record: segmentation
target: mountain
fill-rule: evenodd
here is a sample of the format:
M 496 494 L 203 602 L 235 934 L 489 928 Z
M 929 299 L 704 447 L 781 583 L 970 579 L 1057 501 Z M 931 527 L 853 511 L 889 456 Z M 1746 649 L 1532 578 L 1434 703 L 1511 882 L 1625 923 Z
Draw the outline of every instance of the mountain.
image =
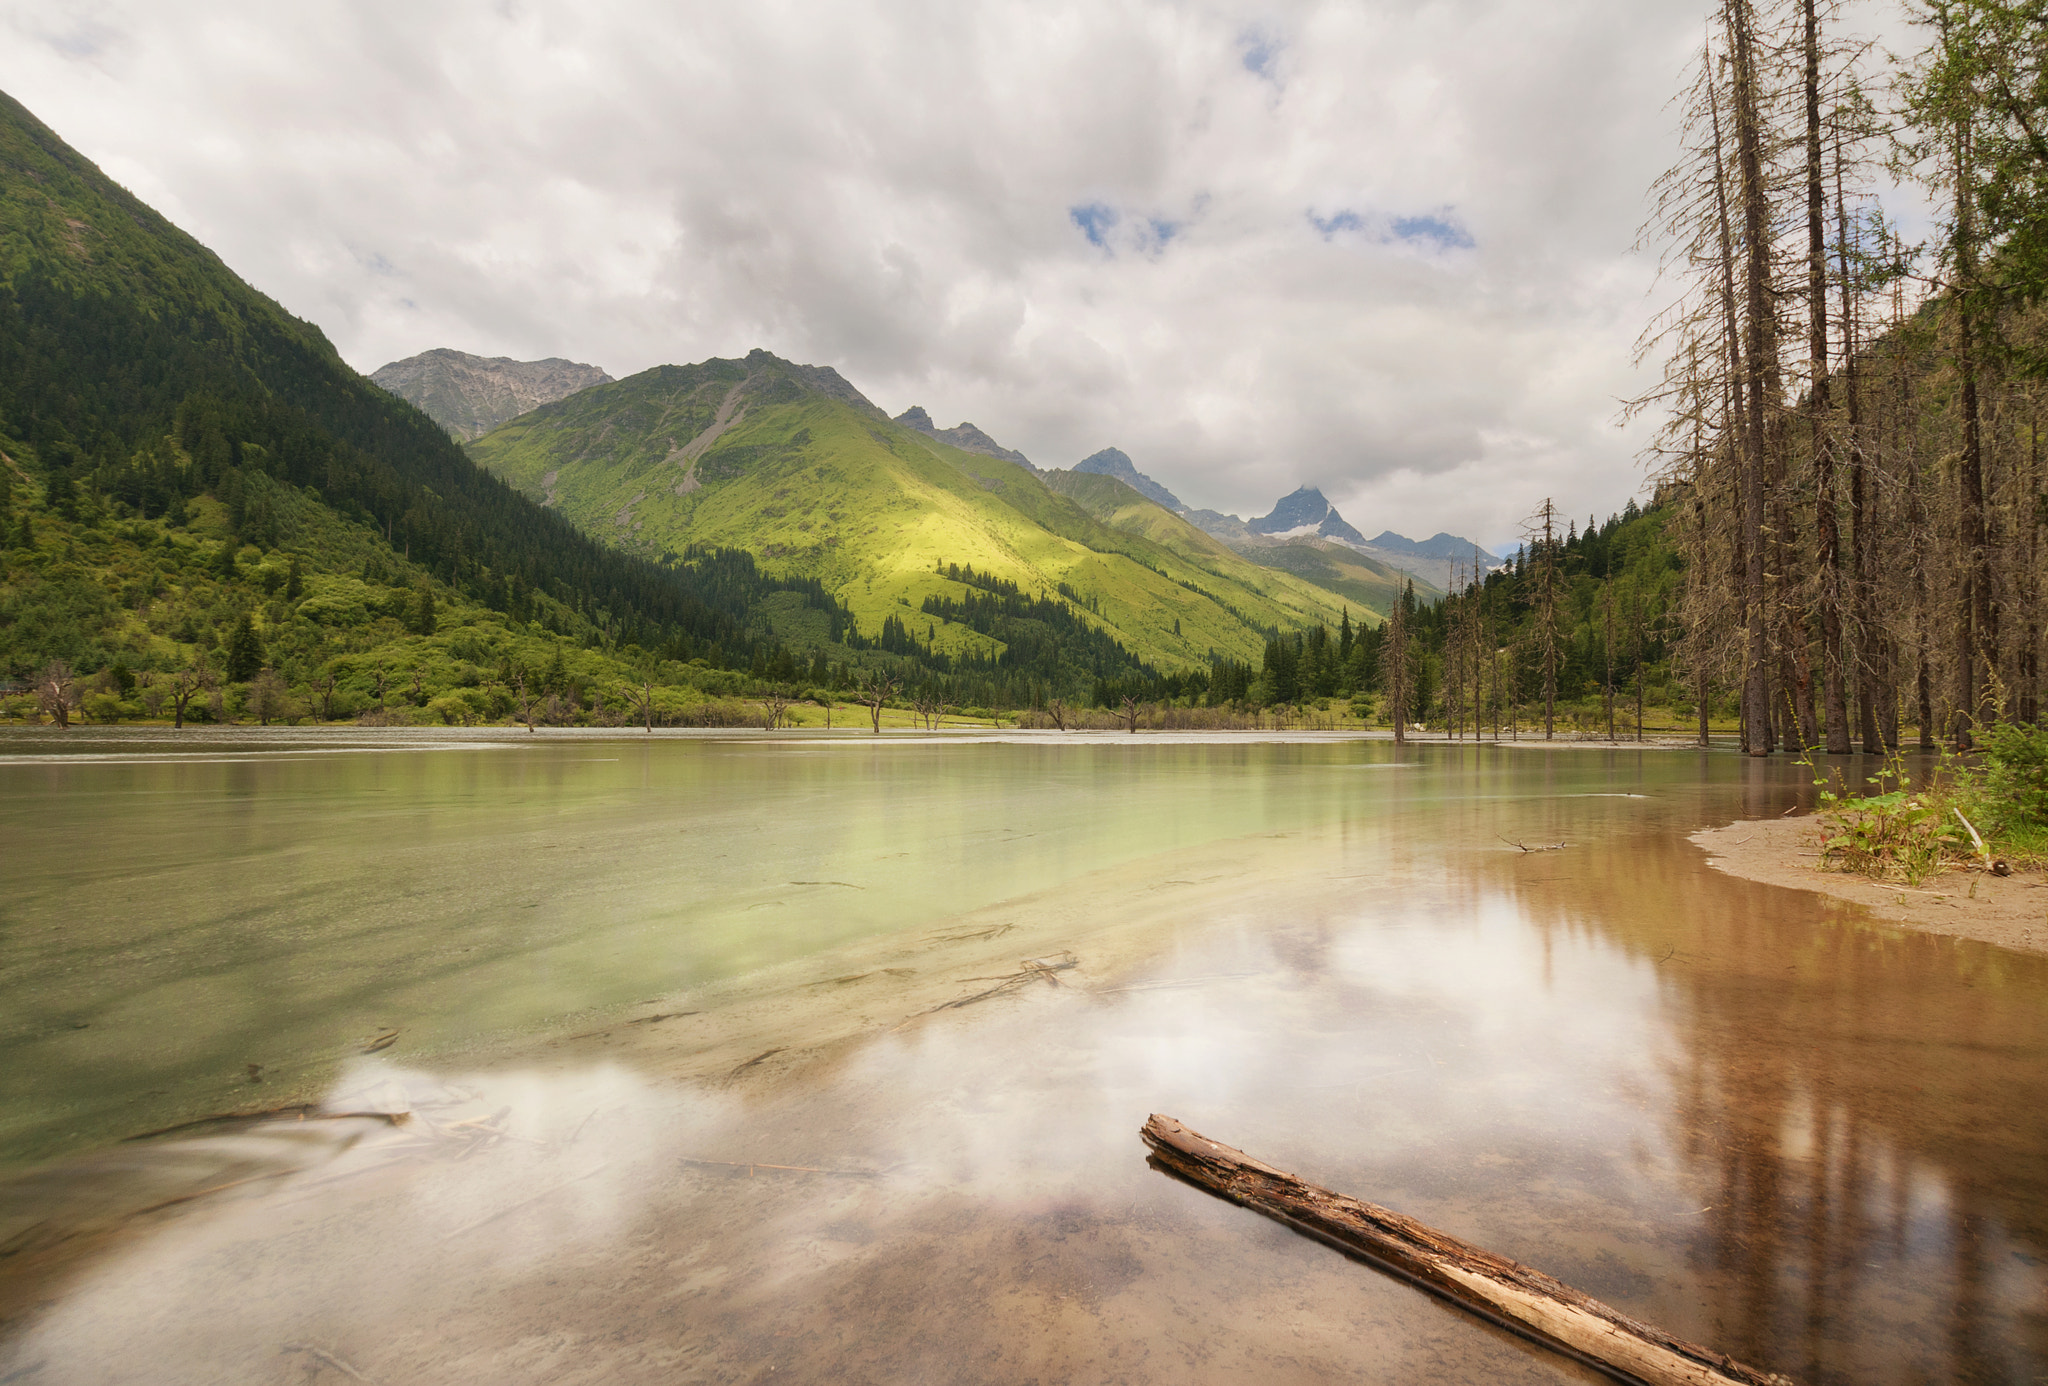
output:
M 968 452 L 1014 462 L 1034 472 L 1039 471 L 1022 452 L 1004 448 L 970 422 L 963 422 L 951 429 L 939 430 L 923 406 L 913 406 L 895 418 L 896 422 Z
M 1069 472 L 1046 472 L 1048 484 L 1090 507 L 1099 519 L 1162 538 L 1161 516 L 1149 516 L 1107 493 L 1091 493 L 1070 478 L 1089 474 L 1111 480 L 1137 498 L 1146 499 L 1219 547 L 1255 564 L 1285 572 L 1374 614 L 1385 613 L 1398 594 L 1401 573 L 1416 578 L 1422 597 L 1439 596 L 1449 570 L 1368 548 L 1357 530 L 1344 521 L 1318 490 L 1304 487 L 1278 502 L 1270 515 L 1248 523 L 1235 515 L 1187 508 L 1171 491 L 1136 469 L 1128 455 L 1109 447 L 1080 462 Z
M 1370 574 L 1392 569 L 1417 579 L 1421 595 L 1441 595 L 1472 570 L 1475 544 L 1443 532 L 1420 544 L 1387 530 L 1370 542 L 1332 507 L 1319 490 L 1303 486 L 1277 502 L 1270 514 L 1250 521 L 1212 511 L 1186 511 L 1188 520 L 1256 562 L 1283 568 L 1329 589 L 1348 594 L 1358 588 L 1340 585 L 1358 580 L 1330 571 L 1362 560 Z M 1501 560 L 1479 549 L 1481 566 L 1492 566 Z M 1357 556 L 1354 560 L 1340 551 L 1345 548 Z M 1304 552 L 1290 551 L 1306 544 Z
M 437 348 L 381 367 L 369 376 L 374 383 L 415 405 L 460 441 L 469 441 L 534 408 L 613 378 L 597 367 L 555 358 L 522 363 L 505 357 L 485 358 L 446 348 Z
M 1259 539 L 1239 548 L 1195 526 L 1186 516 L 1174 514 L 1110 475 L 1082 472 L 1078 467 L 1070 471 L 1046 472 L 1046 484 L 1075 500 L 1097 518 L 1120 529 L 1141 534 L 1195 561 L 1219 565 L 1233 559 L 1289 574 L 1338 597 L 1356 618 L 1384 616 L 1399 595 L 1402 574 L 1334 542 L 1311 537 L 1281 542 Z M 1423 595 L 1434 595 L 1426 586 Z
M 1112 447 L 1101 450 L 1076 464 L 1072 471 L 1112 477 L 1171 512 L 1185 515 L 1188 509 L 1171 491 L 1136 469 L 1129 457 L 1118 449 Z
M 743 548 L 785 578 L 813 580 L 851 611 L 866 636 L 898 621 L 909 639 L 965 666 L 987 663 L 999 670 L 1025 650 L 1097 636 L 1158 670 L 1205 668 L 1211 653 L 1256 662 L 1270 630 L 1338 623 L 1345 600 L 1294 576 L 1252 564 L 1117 483 L 1100 477 L 1171 526 L 1168 537 L 1107 523 L 1014 458 L 967 450 L 926 427 L 922 410 L 893 421 L 829 369 L 801 366 L 758 350 L 741 359 L 663 366 L 541 406 L 470 445 L 470 454 L 493 473 L 619 547 L 658 559 L 692 545 Z M 1078 644 L 1056 652 L 1064 670 L 1082 669 L 1098 656 Z
M 1318 489 L 1302 487 L 1278 501 L 1269 515 L 1247 522 L 1247 528 L 1254 534 L 1289 538 L 1314 534 L 1320 537 L 1362 545 L 1365 541 L 1363 535 L 1345 521 Z
M 421 678 L 509 679 L 534 650 L 566 668 L 587 650 L 664 652 L 677 662 L 773 661 L 780 652 L 754 625 L 754 608 L 773 601 L 805 607 L 827 625 L 844 617 L 814 585 L 766 577 L 744 556 L 694 554 L 670 568 L 606 548 L 479 468 L 432 419 L 349 369 L 321 332 L 254 290 L 204 247 L 112 181 L 12 99 L 0 94 L 0 521 L 7 529 L 0 573 L 0 674 L 20 676 L 56 657 L 86 672 L 124 662 L 132 675 L 192 668 L 211 657 L 223 627 L 246 621 L 280 677 L 297 687 L 329 674 L 362 698 L 404 659 Z M 459 632 L 408 630 L 395 613 L 425 592 L 470 623 Z
M 1472 580 L 1476 569 L 1487 570 L 1497 566 L 1502 560 L 1468 540 L 1440 532 L 1429 540 L 1418 543 L 1390 531 L 1386 531 L 1360 547 L 1359 551 L 1443 591 L 1451 591 Z
M 1492 565 L 1503 561 L 1503 557 L 1483 549 L 1473 541 L 1441 532 L 1424 541 L 1413 541 L 1391 531 L 1385 531 L 1368 542 L 1373 548 L 1389 553 L 1410 557 L 1460 563 L 1470 567 L 1476 554 L 1483 565 Z

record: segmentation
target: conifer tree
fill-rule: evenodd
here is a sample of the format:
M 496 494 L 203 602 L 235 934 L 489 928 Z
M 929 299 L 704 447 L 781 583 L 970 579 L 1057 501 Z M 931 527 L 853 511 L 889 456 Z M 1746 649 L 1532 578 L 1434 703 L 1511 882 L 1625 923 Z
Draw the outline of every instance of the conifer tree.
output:
M 417 585 L 409 624 L 414 633 L 423 636 L 430 636 L 435 633 L 437 622 L 435 602 L 430 585 L 423 578 Z
M 248 612 L 244 611 L 237 615 L 226 643 L 225 658 L 226 677 L 232 682 L 245 682 L 253 678 L 263 667 L 265 659 L 264 647 Z

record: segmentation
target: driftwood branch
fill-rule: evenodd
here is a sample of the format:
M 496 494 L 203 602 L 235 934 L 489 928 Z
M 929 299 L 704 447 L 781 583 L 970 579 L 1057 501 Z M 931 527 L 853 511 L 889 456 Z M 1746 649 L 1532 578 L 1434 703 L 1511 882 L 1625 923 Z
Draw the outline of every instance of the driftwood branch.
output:
M 900 1030 L 923 1016 L 949 1009 L 960 1008 L 1012 992 L 1034 980 L 1042 980 L 1056 988 L 1060 986 L 1056 973 L 1078 967 L 1078 960 L 1069 950 L 1043 958 L 1022 959 L 1020 971 L 999 977 L 984 977 L 960 979 L 964 981 L 994 981 L 996 985 L 931 1007 L 908 1018 L 894 1029 Z
M 218 1113 L 138 1133 L 122 1138 L 124 1142 L 141 1141 L 211 1126 L 232 1126 L 251 1125 L 290 1118 L 300 1121 L 339 1121 L 361 1119 L 376 1119 L 398 1126 L 411 1116 L 406 1112 L 360 1111 L 327 1112 L 319 1110 L 319 1104 L 307 1102 L 250 1111 Z
M 1267 1215 L 1351 1255 L 1367 1261 L 1519 1335 L 1592 1366 L 1619 1380 L 1653 1386 L 1793 1386 L 1789 1378 L 1758 1370 L 1634 1320 L 1543 1273 L 1460 1240 L 1393 1211 L 1323 1189 L 1193 1132 L 1173 1117 L 1154 1114 L 1140 1131 L 1154 1166 L 1217 1195 Z

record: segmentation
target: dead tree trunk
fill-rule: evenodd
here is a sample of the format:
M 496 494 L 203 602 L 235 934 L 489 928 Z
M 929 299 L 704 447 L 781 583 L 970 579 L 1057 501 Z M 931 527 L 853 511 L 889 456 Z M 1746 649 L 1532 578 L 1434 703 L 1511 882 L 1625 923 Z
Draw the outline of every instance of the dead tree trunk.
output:
M 1742 537 L 1745 563 L 1743 601 L 1746 644 L 1743 703 L 1749 755 L 1766 755 L 1771 749 L 1768 729 L 1771 724 L 1768 620 L 1765 587 L 1764 533 L 1767 426 L 1763 363 L 1766 347 L 1766 319 L 1773 310 L 1769 300 L 1771 227 L 1762 163 L 1762 136 L 1749 0 L 1730 0 L 1728 7 L 1737 152 L 1737 176 L 1745 255 L 1743 333 L 1743 371 L 1739 381 L 1743 404 L 1742 451 Z
M 1980 688 L 1977 667 L 1997 641 L 1991 625 L 1991 579 L 1986 530 L 1979 386 L 1975 347 L 1974 300 L 1975 249 L 1970 186 L 1970 130 L 1967 121 L 1961 121 L 1955 135 L 1957 293 L 1955 298 L 1957 337 L 1956 364 L 1960 396 L 1962 447 L 1957 469 L 1960 554 L 1957 620 L 1955 749 L 1968 750 L 1973 743 L 1973 724 L 1988 720 L 1989 680 Z
M 1635 1320 L 1537 1270 L 1465 1242 L 1394 1211 L 1321 1188 L 1195 1133 L 1173 1118 L 1154 1113 L 1140 1131 L 1155 1167 L 1370 1263 L 1503 1328 L 1609 1374 L 1655 1386 L 1793 1386 L 1788 1378 L 1759 1370 Z
M 1750 577 L 1748 556 L 1755 540 L 1748 527 L 1747 490 L 1751 469 L 1745 437 L 1747 429 L 1747 393 L 1741 316 L 1737 297 L 1734 245 L 1727 191 L 1727 174 L 1718 96 L 1710 51 L 1704 59 L 1714 159 L 1713 173 L 1717 224 L 1717 243 L 1727 365 L 1724 408 L 1728 461 L 1735 473 L 1732 498 L 1735 515 L 1730 546 L 1730 594 L 1738 611 L 1743 612 L 1745 634 L 1750 617 Z M 1749 679 L 1746 670 L 1738 705 L 1741 748 L 1746 754 L 1759 754 L 1752 745 L 1756 723 L 1751 716 Z
M 1816 0 L 1801 0 L 1804 29 L 1804 87 L 1808 254 L 1809 360 L 1808 412 L 1815 485 L 1815 539 L 1818 552 L 1819 607 L 1826 750 L 1832 754 L 1849 753 L 1851 744 L 1845 687 L 1839 572 L 1840 562 L 1834 447 L 1831 426 L 1831 384 L 1828 373 L 1827 262 L 1824 228 L 1825 206 L 1819 90 L 1819 24 Z
M 1405 584 L 1395 601 L 1382 643 L 1380 653 L 1382 684 L 1390 714 L 1395 743 L 1405 745 L 1408 686 L 1407 649 L 1407 614 L 1408 588 Z
M 1845 439 L 1848 453 L 1850 530 L 1850 605 L 1855 657 L 1845 661 L 1856 673 L 1858 721 L 1864 752 L 1873 755 L 1896 748 L 1885 740 L 1878 707 L 1892 696 L 1886 632 L 1880 629 L 1875 610 L 1876 552 L 1875 544 L 1877 495 L 1872 486 L 1869 454 L 1862 431 L 1858 297 L 1850 260 L 1850 227 L 1844 189 L 1844 165 L 1839 128 L 1835 133 L 1835 162 L 1838 275 L 1840 282 L 1846 415 Z

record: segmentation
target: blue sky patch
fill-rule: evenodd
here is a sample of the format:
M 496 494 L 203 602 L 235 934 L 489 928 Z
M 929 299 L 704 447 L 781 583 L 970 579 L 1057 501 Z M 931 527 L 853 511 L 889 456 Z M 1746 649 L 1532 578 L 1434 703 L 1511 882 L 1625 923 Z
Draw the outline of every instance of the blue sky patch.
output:
M 1312 210 L 1308 214 L 1309 219 L 1327 241 L 1340 232 L 1363 230 L 1363 219 L 1354 211 L 1341 210 L 1327 217 L 1321 216 Z
M 1283 46 L 1280 42 L 1256 30 L 1248 30 L 1239 39 L 1241 63 L 1246 70 L 1269 81 L 1279 81 L 1274 68 Z
M 1425 215 L 1416 217 L 1402 217 L 1393 219 L 1391 223 L 1392 238 L 1401 240 L 1431 242 L 1441 249 L 1471 249 L 1475 243 L 1467 230 L 1454 221 L 1439 216 Z
M 1092 244 L 1102 248 L 1108 249 L 1107 236 L 1119 220 L 1117 212 L 1105 204 L 1098 202 L 1070 207 L 1070 218 Z
M 1472 249 L 1476 243 L 1468 231 L 1446 208 L 1443 212 L 1411 216 L 1386 217 L 1377 213 L 1366 214 L 1350 209 L 1341 209 L 1325 215 L 1312 208 L 1305 213 L 1311 224 L 1325 240 L 1332 240 L 1341 234 L 1357 234 L 1383 245 L 1408 244 L 1432 251 Z

